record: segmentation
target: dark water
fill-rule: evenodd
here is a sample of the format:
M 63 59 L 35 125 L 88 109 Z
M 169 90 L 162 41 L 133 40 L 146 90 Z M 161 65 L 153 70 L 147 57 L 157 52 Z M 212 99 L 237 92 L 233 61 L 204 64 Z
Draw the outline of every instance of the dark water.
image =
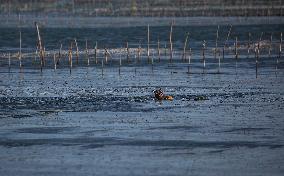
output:
M 118 67 L 119 54 L 113 52 L 115 62 L 111 62 L 102 69 L 100 64 L 96 64 L 92 61 L 89 67 L 83 61 L 81 65 L 74 64 L 71 73 L 68 66 L 59 65 L 57 70 L 53 69 L 51 56 L 47 57 L 48 66 L 41 73 L 38 65 L 33 65 L 30 57 L 24 58 L 24 66 L 20 71 L 17 58 L 13 58 L 13 64 L 9 71 L 4 53 L 18 51 L 18 29 L 0 29 L 0 46 L 2 55 L 0 69 L 0 175 L 204 175 L 283 175 L 284 169 L 284 121 L 283 117 L 284 105 L 283 58 L 278 58 L 279 37 L 284 25 L 268 25 L 264 26 L 233 26 L 229 44 L 233 44 L 234 36 L 238 36 L 241 43 L 246 43 L 248 31 L 252 33 L 253 40 L 257 41 L 263 31 L 263 40 L 269 40 L 272 32 L 275 46 L 269 58 L 267 48 L 263 48 L 260 55 L 257 73 L 254 54 L 247 56 L 246 49 L 240 50 L 239 60 L 235 59 L 232 50 L 228 50 L 218 73 L 218 63 L 209 48 L 206 52 L 206 67 L 204 68 L 201 59 L 200 50 L 203 40 L 209 41 L 209 47 L 214 47 L 217 26 L 199 27 L 175 27 L 173 33 L 175 53 L 173 62 L 169 63 L 168 56 L 162 55 L 161 62 L 158 62 L 156 56 L 153 64 L 148 64 L 145 52 L 142 58 L 144 62 L 139 63 L 135 62 L 127 63 L 123 54 L 123 66 Z M 123 46 L 127 39 L 135 48 L 140 41 L 145 48 L 146 27 L 132 28 L 68 29 L 42 29 L 42 34 L 47 50 L 58 49 L 61 41 L 65 47 L 74 37 L 78 38 L 80 47 L 84 48 L 86 38 L 93 47 L 96 40 L 101 48 L 105 45 L 114 50 Z M 180 61 L 181 55 L 179 50 L 183 45 L 184 35 L 188 30 L 191 35 L 190 44 L 194 52 L 189 74 L 188 63 Z M 24 28 L 22 32 L 24 52 L 35 52 L 35 30 Z M 151 40 L 154 44 L 159 36 L 162 42 L 168 41 L 169 27 L 152 27 L 151 32 Z M 153 91 L 158 88 L 162 88 L 166 94 L 174 97 L 174 101 L 155 101 Z M 220 40 L 222 44 L 229 29 L 229 26 L 220 26 Z M 135 58 L 132 52 L 131 59 Z
M 141 43 L 142 47 L 146 47 L 147 41 L 147 26 L 143 27 L 134 27 L 112 28 L 68 28 L 45 28 L 41 29 L 41 34 L 47 51 L 48 50 L 59 49 L 61 43 L 63 44 L 63 48 L 67 49 L 71 41 L 72 41 L 76 38 L 81 49 L 85 48 L 85 40 L 89 40 L 89 47 L 94 48 L 96 42 L 98 42 L 98 47 L 101 48 L 107 47 L 108 48 L 114 48 L 125 47 L 126 40 L 130 43 L 130 47 L 138 47 L 139 43 Z M 173 26 L 173 36 L 174 48 L 182 49 L 184 43 L 186 32 L 189 32 L 190 36 L 189 41 L 189 45 L 193 48 L 200 48 L 202 40 L 206 40 L 209 46 L 215 46 L 217 26 L 209 26 Z M 262 40 L 270 40 L 271 33 L 274 41 L 280 42 L 280 32 L 283 32 L 284 25 L 255 25 L 253 26 L 233 26 L 229 39 L 228 44 L 232 44 L 237 36 L 240 43 L 245 43 L 248 39 L 248 33 L 251 33 L 251 41 L 259 41 L 262 31 L 263 33 Z M 0 49 L 3 51 L 10 48 L 19 48 L 19 28 L 0 28 Z M 150 27 L 150 41 L 153 48 L 157 43 L 158 37 L 161 42 L 162 47 L 167 43 L 169 43 L 169 38 L 170 26 L 164 27 Z M 22 28 L 22 48 L 29 50 L 35 50 L 37 40 L 37 36 L 35 28 Z M 220 26 L 219 33 L 219 45 L 222 47 L 227 37 L 230 26 Z

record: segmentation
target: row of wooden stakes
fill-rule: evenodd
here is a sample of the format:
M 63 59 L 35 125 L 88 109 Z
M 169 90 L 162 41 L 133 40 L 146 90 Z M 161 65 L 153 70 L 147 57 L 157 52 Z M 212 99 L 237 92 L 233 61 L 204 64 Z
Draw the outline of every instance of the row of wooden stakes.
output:
M 228 41 L 231 34 L 232 24 L 229 30 L 225 41 L 222 48 L 218 46 L 219 34 L 219 25 L 216 32 L 216 37 L 215 46 L 213 49 L 214 57 L 216 60 L 218 56 L 218 63 L 219 67 L 218 72 L 220 72 L 220 66 L 221 54 L 224 60 L 225 56 L 225 52 L 228 47 Z M 42 73 L 42 71 L 46 61 L 45 58 L 47 55 L 42 41 L 38 24 L 35 21 L 35 25 L 37 33 L 37 49 L 34 57 L 40 57 L 40 69 Z M 260 56 L 260 52 L 263 33 L 262 32 L 259 39 L 256 43 L 252 43 L 251 38 L 251 33 L 249 33 L 247 47 L 247 52 L 248 56 L 252 47 L 255 57 L 256 66 L 256 70 L 258 66 L 258 61 Z M 79 53 L 78 44 L 75 38 L 70 44 L 68 51 L 66 52 L 68 59 L 68 64 L 71 72 L 73 65 L 73 56 L 75 53 L 77 65 L 79 61 Z M 188 63 L 190 66 L 192 54 L 192 49 L 190 48 L 188 49 L 189 34 L 187 31 L 185 38 L 182 52 L 181 56 L 181 60 L 186 62 L 188 57 Z M 150 55 L 150 28 L 148 24 L 147 29 L 147 45 L 146 54 L 148 62 L 153 64 L 154 52 L 152 58 Z M 169 62 L 172 63 L 173 59 L 173 43 L 172 39 L 173 27 L 173 21 L 170 26 L 169 41 Z M 56 70 L 58 64 L 60 60 L 64 55 L 62 51 L 62 43 L 58 52 L 59 53 L 53 53 L 53 57 L 54 69 Z M 103 55 L 105 56 L 101 59 L 102 69 L 104 66 L 112 56 L 108 49 L 104 47 Z M 205 67 L 206 49 L 206 41 L 204 40 L 202 45 L 201 52 L 201 56 L 203 64 L 203 67 Z M 235 37 L 234 47 L 233 51 L 236 59 L 238 59 L 239 55 L 238 42 L 238 37 Z M 22 47 L 21 31 L 20 33 L 20 47 L 18 56 L 20 65 L 20 68 L 22 68 Z M 98 56 L 99 50 L 97 46 L 97 41 L 93 52 L 94 56 L 94 60 L 95 64 L 99 64 Z M 143 50 L 140 44 L 136 51 L 135 57 L 139 61 L 141 60 Z M 282 54 L 282 33 L 281 31 L 279 46 L 279 54 L 277 58 L 277 65 Z M 157 45 L 157 56 L 159 63 L 161 59 L 161 52 L 160 41 L 158 38 Z M 87 64 L 89 67 L 90 63 L 88 44 L 88 41 L 86 39 L 86 47 L 85 52 L 87 60 Z M 130 50 L 128 42 L 126 42 L 126 58 L 128 63 L 130 63 Z M 269 56 L 271 55 L 272 47 L 272 35 L 271 35 L 269 47 Z M 9 69 L 11 64 L 11 54 L 8 55 L 9 61 Z M 119 68 L 122 64 L 121 56 L 120 55 L 119 62 Z M 165 46 L 165 56 L 167 56 L 167 49 Z M 73 52 L 73 48 L 75 48 L 75 52 Z

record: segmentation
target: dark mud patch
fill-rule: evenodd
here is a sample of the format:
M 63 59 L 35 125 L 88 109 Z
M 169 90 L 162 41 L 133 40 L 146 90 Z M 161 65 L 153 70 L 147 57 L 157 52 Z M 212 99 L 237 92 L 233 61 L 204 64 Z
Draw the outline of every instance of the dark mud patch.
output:
M 250 127 L 247 127 L 243 128 L 233 128 L 226 130 L 225 130 L 221 132 L 230 133 L 235 133 L 233 132 L 240 133 L 247 133 L 251 132 L 258 131 L 270 130 L 270 128 L 262 128 Z
M 148 128 L 148 130 L 181 130 L 194 132 L 198 131 L 198 129 L 202 128 L 198 126 L 188 126 L 184 125 L 186 126 L 166 126 L 156 127 Z
M 126 142 L 120 145 L 139 146 L 147 146 L 168 147 L 175 147 L 196 148 L 228 148 L 241 147 L 254 148 L 259 147 L 280 148 L 284 146 L 284 145 L 280 144 L 276 144 L 263 142 L 254 141 L 211 141 L 201 141 L 181 140 L 158 140 L 154 141 L 150 140 L 135 140 L 127 142 Z
M 9 117 L 18 119 L 25 118 L 29 118 L 33 116 L 29 114 L 7 114 L 5 115 L 2 116 L 2 114 L 0 117 L 5 118 Z
M 225 151 L 226 150 L 214 150 L 207 152 L 210 154 L 221 153 Z
M 73 146 L 84 145 L 82 146 L 89 145 L 107 145 L 105 144 L 111 145 L 115 144 L 118 140 L 119 139 L 108 137 L 100 137 L 96 138 L 58 138 L 38 139 L 1 139 L 0 142 L 0 146 L 9 147 L 26 147 L 38 145 L 46 145 L 65 146 Z
M 155 106 L 150 107 L 146 107 L 147 104 L 152 101 L 155 101 L 153 96 L 119 96 L 97 95 L 91 95 L 89 96 L 80 96 L 58 97 L 0 97 L 0 104 L 2 107 L 2 109 L 6 109 L 10 111 L 10 114 L 14 114 L 13 111 L 26 110 L 33 110 L 37 112 L 42 115 L 46 115 L 54 113 L 65 112 L 94 112 L 101 111 L 124 112 L 150 112 L 158 110 L 171 109 L 187 106 L 174 103 L 174 102 L 179 100 L 186 101 L 192 100 L 197 101 L 204 100 L 208 100 L 207 96 L 199 95 L 178 95 L 174 97 L 174 101 L 170 102 L 170 106 L 162 107 L 164 106 L 159 107 Z M 156 102 L 160 105 L 168 103 L 163 101 L 161 102 Z
M 24 114 L 14 114 L 10 117 L 15 118 L 25 118 L 32 117 L 32 115 Z
M 267 147 L 272 149 L 277 148 L 282 148 L 284 145 L 280 144 L 275 144 L 272 142 L 247 141 L 203 141 L 181 140 L 137 140 L 117 138 L 107 137 L 102 137 L 98 138 L 62 138 L 40 139 L 0 139 L 0 146 L 9 147 L 27 147 L 37 145 L 45 145 L 68 146 L 78 146 L 90 148 L 94 146 L 95 148 L 99 146 L 126 146 L 149 147 L 157 147 L 161 148 L 165 147 L 169 148 L 173 147 L 178 148 L 211 148 L 226 149 L 238 147 L 256 148 L 259 147 Z
M 15 130 L 14 132 L 19 133 L 24 133 L 41 134 L 55 134 L 62 133 L 62 132 L 75 130 L 78 127 L 36 127 L 32 128 L 23 128 Z
M 0 105 L 4 108 L 10 110 L 25 110 L 23 109 L 35 110 L 43 114 L 56 113 L 62 111 L 85 112 L 108 111 L 120 111 L 125 112 L 132 111 L 134 112 L 139 111 L 139 103 L 148 101 L 147 97 L 125 97 L 103 96 L 76 97 L 70 97 L 65 98 L 61 97 L 0 97 Z

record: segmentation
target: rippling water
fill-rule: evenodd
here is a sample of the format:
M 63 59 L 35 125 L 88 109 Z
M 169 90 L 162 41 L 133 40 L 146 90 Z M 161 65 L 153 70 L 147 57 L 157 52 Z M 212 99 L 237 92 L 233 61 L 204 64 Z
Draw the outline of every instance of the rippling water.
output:
M 23 69 L 19 69 L 17 57 L 12 59 L 12 68 L 8 68 L 6 53 L 18 51 L 19 28 L 0 28 L 0 49 L 2 54 L 0 72 L 0 175 L 162 175 L 244 175 L 283 175 L 284 134 L 283 105 L 284 101 L 283 82 L 283 57 L 277 60 L 280 35 L 284 25 L 258 25 L 256 26 L 233 26 L 228 45 L 233 46 L 234 36 L 238 36 L 239 43 L 246 45 L 248 32 L 252 32 L 252 41 L 258 41 L 263 31 L 262 40 L 269 40 L 272 33 L 275 46 L 270 57 L 267 48 L 262 49 L 257 72 L 255 68 L 255 59 L 252 53 L 248 56 L 246 49 L 240 49 L 240 57 L 236 61 L 232 50 L 228 49 L 218 73 L 218 63 L 211 52 L 215 44 L 216 26 L 194 26 L 174 27 L 173 35 L 175 55 L 172 63 L 168 62 L 169 56 L 161 55 L 161 62 L 158 62 L 156 52 L 154 63 L 149 65 L 144 51 L 141 63 L 135 62 L 135 52 L 131 53 L 132 63 L 126 62 L 125 54 L 115 54 L 115 49 L 124 47 L 126 39 L 134 49 L 141 40 L 142 47 L 145 48 L 147 27 L 85 29 L 47 28 L 41 29 L 47 52 L 58 48 L 62 41 L 65 50 L 69 41 L 76 37 L 82 50 L 88 38 L 90 49 L 97 40 L 100 49 L 105 46 L 113 52 L 114 60 L 122 57 L 123 63 L 120 68 L 118 62 L 111 62 L 102 67 L 92 61 L 88 67 L 84 55 L 80 55 L 80 65 L 75 64 L 70 72 L 66 58 L 62 61 L 66 66 L 59 65 L 57 70 L 53 70 L 52 57 L 47 56 L 47 66 L 40 72 L 39 66 L 32 62 L 32 56 L 23 59 Z M 34 52 L 36 40 L 35 29 L 22 28 L 23 52 Z M 168 41 L 169 27 L 150 27 L 152 51 L 158 38 L 164 43 Z M 181 61 L 181 49 L 183 45 L 185 32 L 190 32 L 190 40 L 189 44 L 193 51 L 192 60 L 189 71 L 188 63 Z M 162 88 L 166 94 L 174 97 L 173 101 L 155 101 L 153 91 L 158 88 Z M 204 68 L 200 52 L 202 40 L 206 40 L 208 45 L 206 52 L 206 64 Z M 220 45 L 222 46 L 229 30 L 229 26 L 220 26 Z M 101 50 L 100 60 L 104 58 Z

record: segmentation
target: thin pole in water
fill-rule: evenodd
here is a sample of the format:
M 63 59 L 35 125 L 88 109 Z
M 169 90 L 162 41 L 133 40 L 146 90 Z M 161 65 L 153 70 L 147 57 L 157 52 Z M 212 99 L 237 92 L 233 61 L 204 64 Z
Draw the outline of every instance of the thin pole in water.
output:
M 189 34 L 190 33 L 186 32 L 186 36 L 183 49 L 182 61 L 186 61 L 186 49 L 189 36 Z
M 256 56 L 255 59 L 256 59 L 255 62 L 256 75 L 256 79 L 258 76 L 258 58 L 257 60 L 258 56 L 257 58 L 257 52 L 258 52 L 256 48 L 255 50 L 256 54 L 254 55 Z
M 104 74 L 104 60 L 103 59 L 101 60 L 102 66 L 102 77 Z
M 203 62 L 203 73 L 205 73 L 206 62 L 205 57 L 206 43 L 205 39 L 203 42 L 202 54 Z
M 190 47 L 189 51 L 188 64 L 188 74 L 190 74 L 190 70 L 191 60 L 192 51 Z
M 122 62 L 121 58 L 121 54 L 120 52 L 119 65 L 119 76 L 121 74 L 121 70 Z
M 278 70 L 279 59 L 280 60 L 281 59 L 282 51 L 282 33 L 281 31 L 280 37 L 279 50 L 279 57 L 277 57 L 276 64 L 276 70 Z
M 251 33 L 249 31 L 248 38 L 248 42 L 247 55 L 248 59 L 250 54 L 250 49 L 251 37 Z
M 227 37 L 224 44 L 223 49 L 223 60 L 225 57 L 225 49 L 229 38 L 231 33 L 232 27 L 232 25 L 230 25 L 230 28 L 228 32 Z
M 255 57 L 255 67 L 256 75 L 256 79 L 258 76 L 258 54 L 259 50 L 258 52 L 258 46 L 256 46 L 254 47 Z
M 53 57 L 54 65 L 54 71 L 56 71 L 57 67 L 56 56 L 55 52 Z
M 22 50 L 21 52 L 22 48 L 22 45 L 21 47 L 22 43 L 21 28 L 21 15 L 19 14 L 18 16 L 19 20 L 18 18 L 19 22 L 19 66 L 21 70 L 22 66 Z
M 9 52 L 8 56 L 8 60 L 9 70 L 10 73 L 11 63 L 11 54 Z
M 280 39 L 279 52 L 279 59 L 281 59 L 282 53 L 282 31 L 280 35 Z
M 271 58 L 272 46 L 273 42 L 272 44 L 273 40 L 273 34 L 271 34 L 270 38 L 269 51 L 269 58 Z
M 147 50 L 148 64 L 150 61 L 150 45 L 149 47 L 150 43 L 150 32 L 149 25 L 148 23 L 147 34 Z
M 105 53 L 104 51 L 105 58 L 105 62 L 107 65 L 108 59 L 108 54 L 106 46 L 105 49 Z
M 152 72 L 153 74 L 154 61 L 154 50 L 152 53 L 151 64 L 152 68 Z
M 263 33 L 262 31 L 259 41 L 258 39 L 258 41 L 257 46 L 255 50 L 256 54 L 256 79 L 258 76 L 258 61 L 259 63 L 258 59 L 259 61 L 260 47 L 260 43 L 262 39 Z
M 172 39 L 173 25 L 173 21 L 171 22 L 170 33 L 169 39 L 170 45 L 170 62 L 172 62 L 173 56 L 173 46 Z
M 126 46 L 127 58 L 127 62 L 130 63 L 130 58 L 129 45 L 127 40 L 126 42 Z
M 88 44 L 88 40 L 86 39 L 85 43 L 86 47 L 86 53 L 87 65 L 89 66 L 90 63 L 89 58 Z
M 238 37 L 235 37 L 235 58 L 237 62 L 238 56 Z
M 20 29 L 19 36 L 19 41 L 20 45 L 19 52 L 19 64 L 21 70 L 22 67 L 22 50 L 21 52 L 22 48 L 22 42 L 21 31 Z
M 238 60 L 237 62 L 238 58 L 238 39 L 239 38 L 235 37 L 235 72 L 237 75 L 237 64 Z
M 138 59 L 137 57 L 138 61 L 139 62 L 140 62 L 141 54 L 141 45 L 140 42 L 137 50 Z
M 61 59 L 62 55 L 61 57 L 62 53 L 62 43 L 60 43 L 59 55 L 59 59 Z
M 44 67 L 46 64 L 46 59 L 45 58 L 46 54 L 46 50 L 44 46 L 43 50 L 43 54 L 44 58 L 43 63 Z
M 70 75 L 71 73 L 73 64 L 72 61 L 72 45 L 73 45 L 71 41 L 69 52 L 69 64 L 70 68 L 69 66 L 70 70 Z
M 137 51 L 138 58 L 138 62 L 140 62 L 141 52 L 141 45 L 140 43 Z
M 218 58 L 218 73 L 220 73 L 220 72 L 221 60 L 220 62 L 221 59 L 221 55 L 219 51 Z
M 38 40 L 39 49 L 40 51 L 39 52 L 41 60 L 41 73 L 42 71 L 44 59 L 43 47 L 40 34 L 39 29 L 37 22 L 35 22 L 36 30 L 37 30 Z
M 77 42 L 75 37 L 74 42 L 75 40 L 76 52 L 76 63 L 78 66 L 79 62 L 79 51 Z
M 216 35 L 215 45 L 214 56 L 216 60 L 217 50 L 218 46 L 219 32 L 219 24 L 217 28 Z
M 95 57 L 94 55 L 95 59 L 95 64 L 98 64 L 97 53 L 97 49 L 98 49 L 97 45 L 97 41 L 96 40 L 95 51 Z
M 158 54 L 158 62 L 160 62 L 160 41 L 158 36 L 157 48 Z

